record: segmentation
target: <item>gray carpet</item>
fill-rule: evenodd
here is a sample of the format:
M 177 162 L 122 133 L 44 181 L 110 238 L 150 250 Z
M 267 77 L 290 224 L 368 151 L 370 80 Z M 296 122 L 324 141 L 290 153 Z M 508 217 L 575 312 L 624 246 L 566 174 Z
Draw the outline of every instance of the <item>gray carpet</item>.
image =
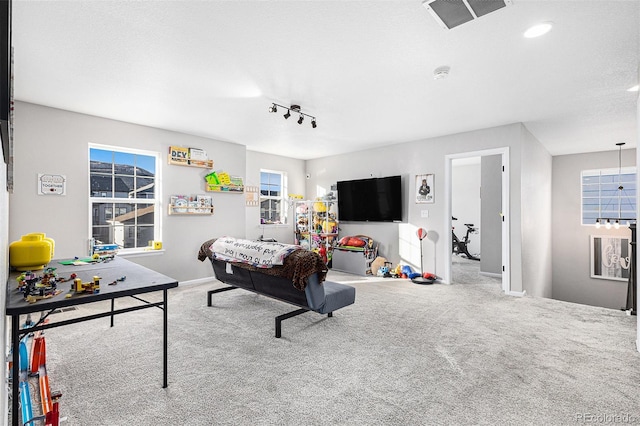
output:
M 51 388 L 63 391 L 60 409 L 66 425 L 328 425 L 573 424 L 587 416 L 629 416 L 640 422 L 640 357 L 635 348 L 635 318 L 618 311 L 531 297 L 517 298 L 502 295 L 496 284 L 420 286 L 409 281 L 333 274 L 334 279 L 350 281 L 357 289 L 356 304 L 336 312 L 332 319 L 312 312 L 284 321 L 282 339 L 274 338 L 274 316 L 295 309 L 289 305 L 239 289 L 214 296 L 214 307 L 206 307 L 206 291 L 221 285 L 215 282 L 181 287 L 170 292 L 169 313 L 169 387 L 161 388 L 161 310 L 151 309 L 118 316 L 112 329 L 107 318 L 46 331 Z M 53 315 L 60 319 L 93 312 L 95 306 L 84 306 L 78 311 Z

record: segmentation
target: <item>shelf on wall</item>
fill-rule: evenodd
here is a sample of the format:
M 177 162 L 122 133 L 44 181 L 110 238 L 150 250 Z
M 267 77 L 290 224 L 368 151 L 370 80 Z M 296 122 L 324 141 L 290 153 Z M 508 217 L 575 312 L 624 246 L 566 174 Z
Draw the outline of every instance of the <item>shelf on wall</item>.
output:
M 168 215 L 214 215 L 214 206 L 208 207 L 203 207 L 199 206 L 195 207 L 189 207 L 173 205 L 168 205 Z
M 206 184 L 204 189 L 208 192 L 232 193 L 240 194 L 244 193 L 244 186 L 226 185 L 222 185 Z
M 214 164 L 213 160 L 195 160 L 185 159 L 173 157 L 169 153 L 168 160 L 169 165 L 177 165 L 194 167 L 205 168 L 213 168 Z

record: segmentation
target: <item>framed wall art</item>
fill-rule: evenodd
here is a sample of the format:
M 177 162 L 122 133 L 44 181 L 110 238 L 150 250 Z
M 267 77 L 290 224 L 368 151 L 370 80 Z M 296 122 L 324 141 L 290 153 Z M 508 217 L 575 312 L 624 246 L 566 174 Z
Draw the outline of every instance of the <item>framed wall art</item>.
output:
M 423 174 L 421 175 L 416 175 L 416 186 L 415 203 L 434 203 L 434 174 Z
M 630 270 L 630 259 L 631 253 L 630 238 L 617 236 L 595 235 L 590 235 L 590 248 L 590 276 L 594 278 L 623 281 L 628 281 Z

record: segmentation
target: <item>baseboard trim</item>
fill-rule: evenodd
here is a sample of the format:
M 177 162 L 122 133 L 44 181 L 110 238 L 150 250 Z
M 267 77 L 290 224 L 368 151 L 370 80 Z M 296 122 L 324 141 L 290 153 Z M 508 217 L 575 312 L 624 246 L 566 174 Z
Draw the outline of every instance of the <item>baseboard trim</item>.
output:
M 526 296 L 526 290 L 525 290 L 521 292 L 514 291 L 510 291 L 505 294 L 516 297 L 522 297 Z
M 214 282 L 216 278 L 210 277 L 204 277 L 206 278 L 192 279 L 194 280 L 181 281 L 179 282 L 179 286 L 187 286 L 205 283 L 210 282 Z
M 479 271 L 479 274 L 482 275 L 497 278 L 502 278 L 502 274 L 500 273 L 495 273 Z

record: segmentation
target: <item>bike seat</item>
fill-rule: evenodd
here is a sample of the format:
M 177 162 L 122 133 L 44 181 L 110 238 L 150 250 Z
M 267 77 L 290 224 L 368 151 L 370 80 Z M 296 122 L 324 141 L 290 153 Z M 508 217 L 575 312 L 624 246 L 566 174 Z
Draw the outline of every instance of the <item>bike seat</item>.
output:
M 463 224 L 468 227 L 472 227 L 475 225 L 473 224 Z

